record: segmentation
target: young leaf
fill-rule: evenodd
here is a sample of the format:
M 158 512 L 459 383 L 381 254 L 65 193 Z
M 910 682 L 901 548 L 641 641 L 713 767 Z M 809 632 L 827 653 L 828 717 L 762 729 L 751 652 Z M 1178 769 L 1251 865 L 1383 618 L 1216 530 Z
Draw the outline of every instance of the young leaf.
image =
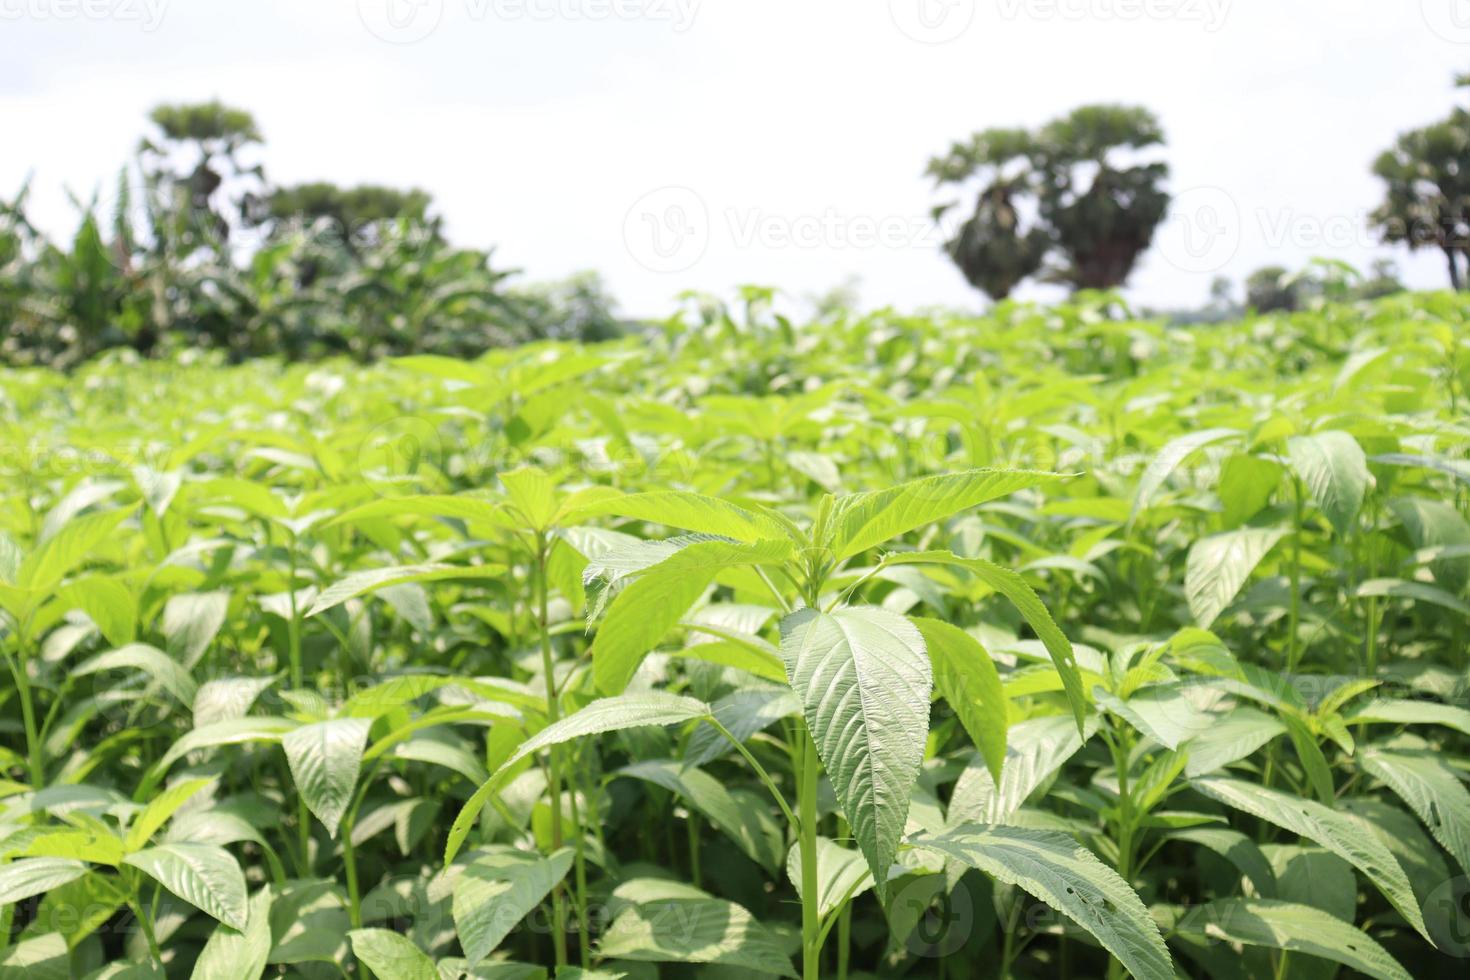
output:
M 1328 431 L 1289 439 L 1287 453 L 1291 467 L 1307 487 L 1317 504 L 1339 535 L 1346 535 L 1353 527 L 1367 490 L 1373 481 L 1362 448 L 1350 434 L 1340 431 Z
M 547 727 L 520 745 L 489 779 L 467 800 L 448 833 L 444 862 L 447 866 L 451 862 L 492 794 L 499 790 L 501 778 L 520 760 L 542 749 L 578 738 L 636 727 L 673 725 L 696 719 L 713 717 L 709 705 L 691 698 L 660 692 L 647 692 L 600 699 Z
M 476 857 L 454 877 L 452 912 L 457 934 L 472 968 L 497 947 L 521 919 L 539 904 L 572 867 L 573 851 L 564 848 L 547 857 L 506 849 L 496 849 Z
M 830 540 L 823 543 L 832 550 L 834 561 L 841 562 L 913 529 L 944 519 L 969 508 L 1023 489 L 1064 478 L 1064 474 L 1037 471 L 998 469 L 977 469 L 919 479 L 887 489 L 848 495 L 835 500 L 829 522 Z
M 1131 887 L 1087 849 L 1065 834 L 1011 827 L 964 824 L 937 836 L 921 835 L 913 843 L 984 872 L 1001 881 L 1019 887 L 1065 914 L 1099 941 L 1138 980 L 1173 980 L 1175 973 L 1168 952 L 1148 911 Z
M 781 647 L 791 685 L 801 700 L 806 723 L 845 816 L 878 884 L 885 881 L 902 835 L 927 736 L 932 674 L 922 635 L 907 619 L 878 608 L 845 608 L 828 615 L 809 608 L 788 615 L 781 622 Z
M 1011 602 L 1041 640 L 1059 674 L 1079 731 L 1081 731 L 1087 710 L 1087 703 L 1075 654 L 1068 639 L 1058 627 L 1037 595 L 1018 573 L 982 559 L 965 559 L 948 552 L 930 551 L 913 553 L 897 553 L 884 556 L 885 564 L 941 564 L 963 568 Z
M 142 848 L 176 811 L 200 791 L 212 785 L 213 781 L 208 779 L 191 779 L 175 784 L 149 802 L 148 806 L 135 818 L 126 835 L 125 846 L 127 850 L 132 851 Z
M 1256 566 L 1285 534 L 1283 528 L 1244 528 L 1197 540 L 1191 547 L 1186 564 L 1185 590 L 1191 612 L 1200 628 L 1208 628 L 1234 599 Z
M 1213 428 L 1189 433 L 1176 438 L 1165 445 L 1144 471 L 1136 489 L 1129 519 L 1130 524 L 1151 502 L 1153 495 L 1164 483 L 1175 469 L 1195 452 L 1212 444 L 1240 434 L 1237 430 L 1225 428 Z
M 952 709 L 984 758 L 993 778 L 999 782 L 1006 753 L 1007 701 L 995 666 L 983 645 L 968 633 L 950 624 L 935 619 L 913 618 L 921 633 L 932 663 L 935 685 Z
M 681 491 L 652 491 L 594 501 L 579 509 L 576 515 L 578 519 L 594 516 L 618 516 L 689 531 L 715 535 L 751 544 L 763 541 L 788 539 L 788 527 L 770 514 L 745 509 L 722 499 Z
M 308 808 L 326 827 L 330 835 L 335 836 L 342 816 L 350 802 L 356 784 L 366 740 L 372 721 L 365 718 L 342 718 L 302 726 L 284 735 L 282 742 L 293 778 Z
M 248 923 L 248 906 L 244 876 L 234 857 L 220 846 L 193 843 L 165 843 L 130 854 L 123 861 L 143 871 L 177 897 L 238 930 L 245 930 Z
M 20 858 L 0 866 L 0 906 L 12 904 L 61 886 L 87 873 L 87 866 L 79 860 L 52 857 Z
M 348 934 L 354 955 L 379 977 L 395 980 L 440 980 L 439 973 L 433 961 L 410 940 L 389 930 L 373 928 L 351 930 Z
M 625 689 L 642 659 L 683 616 L 721 570 L 742 565 L 778 564 L 790 554 L 793 545 L 786 539 L 744 544 L 718 540 L 700 541 L 687 546 L 665 559 L 647 568 L 613 600 L 595 638 L 592 648 L 594 678 L 600 691 L 617 695 Z

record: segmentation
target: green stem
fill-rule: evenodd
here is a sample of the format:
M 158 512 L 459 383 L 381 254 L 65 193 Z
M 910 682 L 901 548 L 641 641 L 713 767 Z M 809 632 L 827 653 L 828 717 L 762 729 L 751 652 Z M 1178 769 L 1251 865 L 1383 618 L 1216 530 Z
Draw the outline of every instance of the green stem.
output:
M 803 980 L 820 980 L 821 932 L 818 899 L 820 891 L 817 856 L 817 805 L 819 766 L 815 744 L 805 724 L 801 723 L 798 803 L 800 808 L 799 837 L 802 890 Z
M 297 566 L 295 533 L 287 538 L 289 570 L 287 585 L 289 608 L 289 619 L 287 625 L 289 658 L 292 689 L 298 691 L 304 689 L 304 669 L 302 659 L 300 627 L 300 615 L 296 594 L 296 580 Z M 298 838 L 299 862 L 303 877 L 309 877 L 312 871 L 310 815 L 303 795 L 298 791 L 296 795 L 296 817 Z
M 533 593 L 538 603 L 536 619 L 541 654 L 548 722 L 554 725 L 559 719 L 559 706 L 555 680 L 553 655 L 548 627 L 549 607 L 547 572 L 547 543 L 544 533 L 538 532 L 536 536 Z M 561 757 L 560 746 L 552 746 L 549 755 L 552 851 L 558 850 L 563 842 Z M 556 965 L 561 968 L 567 964 L 566 922 L 566 896 L 564 883 L 559 882 L 554 888 L 552 896 L 554 931 L 553 939 Z
M 1293 478 L 1294 506 L 1294 527 L 1291 565 L 1290 600 L 1288 621 L 1287 654 L 1286 672 L 1289 674 L 1295 672 L 1300 655 L 1298 632 L 1299 628 L 1301 593 L 1301 545 L 1303 510 L 1303 500 L 1300 480 Z
M 28 765 L 33 789 L 38 791 L 44 787 L 45 778 L 41 739 L 37 728 L 33 700 L 28 676 L 26 659 L 29 646 L 29 616 L 17 619 L 16 645 L 15 654 L 9 663 L 21 702 L 24 729 L 27 742 Z
M 580 788 L 580 767 L 574 762 L 571 777 L 572 784 L 569 799 L 573 823 L 577 830 L 574 842 L 575 855 L 574 860 L 575 890 L 574 905 L 578 929 L 579 957 L 583 969 L 590 969 L 591 959 L 589 924 L 587 909 L 587 882 L 585 848 L 585 830 L 583 826 L 578 796 Z

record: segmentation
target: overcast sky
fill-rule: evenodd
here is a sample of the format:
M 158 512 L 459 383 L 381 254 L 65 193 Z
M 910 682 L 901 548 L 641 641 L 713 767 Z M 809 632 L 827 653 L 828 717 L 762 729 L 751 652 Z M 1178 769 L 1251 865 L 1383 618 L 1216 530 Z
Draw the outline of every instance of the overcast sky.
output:
M 323 180 L 421 186 L 433 194 L 457 243 L 496 247 L 497 262 L 539 280 L 596 268 L 630 315 L 664 315 L 684 288 L 722 291 L 753 281 L 805 297 L 857 276 L 864 306 L 978 305 L 979 299 L 942 255 L 926 215 L 938 198 L 922 174 L 927 157 L 974 130 L 995 125 L 1036 125 L 1083 102 L 1121 101 L 1153 108 L 1165 126 L 1177 210 L 1130 281 L 1129 297 L 1149 306 L 1198 305 L 1217 273 L 1239 280 L 1262 264 L 1298 265 L 1317 254 L 1367 266 L 1377 255 L 1395 258 L 1412 286 L 1440 288 L 1447 280 L 1439 256 L 1377 247 L 1365 219 L 1381 194 L 1369 164 L 1399 131 L 1442 117 L 1456 98 L 1451 76 L 1470 67 L 1470 0 L 680 0 L 0 0 L 0 193 L 9 197 L 32 172 L 34 215 L 48 230 L 70 233 L 77 220 L 63 187 L 85 195 L 115 176 L 145 129 L 145 112 L 160 101 L 221 100 L 253 111 L 268 141 L 261 157 L 273 182 Z

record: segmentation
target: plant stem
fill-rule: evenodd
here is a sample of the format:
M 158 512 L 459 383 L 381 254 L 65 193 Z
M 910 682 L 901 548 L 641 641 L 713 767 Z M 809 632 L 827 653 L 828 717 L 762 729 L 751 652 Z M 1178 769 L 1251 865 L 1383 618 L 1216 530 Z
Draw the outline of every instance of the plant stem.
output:
M 1298 637 L 1301 594 L 1301 544 L 1303 509 L 1302 490 L 1300 480 L 1293 477 L 1294 513 L 1293 546 L 1291 563 L 1290 600 L 1288 620 L 1287 655 L 1286 673 L 1293 673 L 1296 669 L 1300 654 Z
M 29 645 L 29 615 L 17 620 L 16 645 L 14 657 L 8 660 L 21 702 L 24 729 L 27 742 L 28 765 L 33 790 L 39 790 L 44 787 L 44 762 L 40 737 L 36 724 L 34 705 L 27 670 L 27 653 Z
M 573 823 L 577 829 L 574 844 L 575 854 L 574 861 L 575 889 L 574 903 L 578 929 L 579 957 L 583 969 L 590 969 L 591 959 L 589 924 L 587 913 L 587 883 L 585 849 L 585 835 L 578 799 L 580 787 L 580 768 L 574 760 L 569 798 Z
M 287 539 L 289 570 L 287 589 L 289 605 L 289 619 L 287 625 L 289 658 L 292 689 L 298 691 L 304 689 L 304 669 L 302 661 L 300 626 L 300 615 L 296 594 L 296 580 L 297 566 L 295 537 L 293 532 Z M 303 877 L 309 877 L 311 873 L 311 837 L 309 812 L 303 795 L 298 791 L 297 796 L 296 817 L 298 832 L 299 862 Z
M 800 751 L 798 804 L 800 810 L 799 837 L 802 889 L 803 980 L 820 980 L 820 962 L 821 942 L 819 912 L 819 900 L 820 890 L 817 857 L 817 804 L 819 765 L 815 744 L 805 723 L 800 722 Z
M 533 593 L 538 603 L 536 619 L 542 661 L 548 722 L 554 724 L 560 719 L 552 650 L 548 628 L 549 608 L 547 573 L 547 542 L 543 532 L 536 534 Z M 553 746 L 550 751 L 550 782 L 552 851 L 559 849 L 563 843 L 561 757 L 560 746 Z M 567 964 L 565 885 L 559 882 L 553 889 L 552 898 L 554 925 L 553 939 L 556 965 L 561 968 Z

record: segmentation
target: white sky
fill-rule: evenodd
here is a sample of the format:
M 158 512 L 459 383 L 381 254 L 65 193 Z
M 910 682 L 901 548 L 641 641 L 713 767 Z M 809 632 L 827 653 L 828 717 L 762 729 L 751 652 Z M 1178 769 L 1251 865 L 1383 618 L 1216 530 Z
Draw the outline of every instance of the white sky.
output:
M 1411 286 L 1440 288 L 1447 281 L 1439 255 L 1376 247 L 1364 219 L 1381 195 L 1368 166 L 1399 131 L 1443 117 L 1456 98 L 1451 76 L 1470 67 L 1470 0 L 295 0 L 0 0 L 0 194 L 8 196 L 33 172 L 33 214 L 49 231 L 70 233 L 77 217 L 62 188 L 85 195 L 116 177 L 157 102 L 220 99 L 254 112 L 268 140 L 263 159 L 275 183 L 315 180 L 417 185 L 433 193 L 456 242 L 497 246 L 497 262 L 543 280 L 587 268 L 601 270 L 627 315 L 666 315 L 679 291 L 768 283 L 800 298 L 858 276 L 864 306 L 978 305 L 979 298 L 939 252 L 926 215 L 937 198 L 922 173 L 927 158 L 976 128 L 1038 124 L 1082 102 L 1118 101 L 1148 105 L 1163 119 L 1180 212 L 1133 275 L 1128 296 L 1150 306 L 1201 304 L 1216 273 L 1239 279 L 1263 264 L 1299 265 L 1315 254 L 1345 259 L 1365 269 L 1374 256 L 1395 257 Z

